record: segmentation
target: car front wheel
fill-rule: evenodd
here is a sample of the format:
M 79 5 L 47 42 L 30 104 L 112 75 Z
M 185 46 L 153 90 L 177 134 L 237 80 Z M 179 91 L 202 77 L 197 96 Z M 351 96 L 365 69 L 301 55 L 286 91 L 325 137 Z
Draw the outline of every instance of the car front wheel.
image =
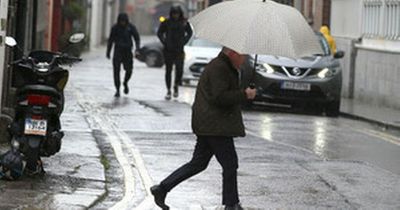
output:
M 150 52 L 146 55 L 145 62 L 148 67 L 160 67 L 163 65 L 161 64 L 160 66 L 160 60 L 162 59 L 158 58 L 161 56 L 157 53 L 155 52 Z
M 340 100 L 337 100 L 330 102 L 327 104 L 326 104 L 325 108 L 325 112 L 327 116 L 331 117 L 335 117 L 339 116 L 340 110 Z
M 190 85 L 190 81 L 191 83 L 190 79 L 183 79 L 182 82 L 186 85 Z

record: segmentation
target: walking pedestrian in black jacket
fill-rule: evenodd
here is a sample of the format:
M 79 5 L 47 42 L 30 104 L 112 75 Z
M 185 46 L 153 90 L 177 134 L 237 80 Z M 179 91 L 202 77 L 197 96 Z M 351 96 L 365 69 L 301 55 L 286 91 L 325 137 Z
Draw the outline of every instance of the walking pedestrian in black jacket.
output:
M 134 38 L 136 50 L 140 48 L 140 37 L 138 32 L 135 26 L 129 22 L 128 14 L 124 13 L 119 14 L 117 23 L 112 27 L 108 42 L 106 55 L 109 60 L 112 46 L 114 45 L 113 65 L 114 75 L 114 82 L 116 90 L 115 97 L 120 97 L 120 74 L 121 62 L 125 70 L 125 76 L 123 84 L 124 86 L 124 93 L 127 94 L 129 93 L 128 83 L 131 77 L 133 68 L 133 56 L 132 51 L 133 45 L 132 38 Z
M 178 6 L 173 6 L 170 10 L 170 15 L 168 19 L 160 24 L 159 28 L 157 33 L 158 37 L 164 46 L 164 54 L 166 69 L 165 79 L 166 83 L 167 91 L 167 95 L 164 97 L 168 100 L 172 99 L 171 98 L 171 76 L 174 63 L 176 68 L 174 86 L 174 91 L 173 96 L 178 98 L 178 87 L 181 83 L 182 76 L 183 72 L 184 58 L 184 46 L 190 39 L 193 33 L 190 25 L 186 19 L 184 18 L 182 9 Z

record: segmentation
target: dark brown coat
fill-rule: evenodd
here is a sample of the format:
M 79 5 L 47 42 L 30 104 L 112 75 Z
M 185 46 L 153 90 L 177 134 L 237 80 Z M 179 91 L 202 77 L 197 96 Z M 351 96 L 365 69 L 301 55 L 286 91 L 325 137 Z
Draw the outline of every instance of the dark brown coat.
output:
M 206 66 L 198 84 L 194 103 L 192 109 L 192 127 L 193 131 L 196 135 L 209 136 L 227 136 L 232 137 L 241 136 L 245 136 L 245 132 L 243 122 L 241 111 L 241 103 L 246 100 L 246 96 L 243 90 L 240 89 L 239 80 L 239 75 L 238 70 L 234 68 L 229 59 L 225 54 L 221 53 Z

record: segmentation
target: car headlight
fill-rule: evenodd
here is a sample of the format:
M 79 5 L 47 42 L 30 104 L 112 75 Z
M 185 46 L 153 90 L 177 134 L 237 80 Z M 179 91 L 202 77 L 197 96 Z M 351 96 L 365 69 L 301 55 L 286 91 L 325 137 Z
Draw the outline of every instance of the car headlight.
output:
M 256 67 L 257 71 L 259 71 L 261 73 L 271 74 L 275 72 L 274 68 L 268 64 L 266 63 L 265 63 L 261 65 L 257 65 L 257 69 Z
M 187 61 L 192 59 L 192 57 L 193 57 L 191 53 L 187 52 L 185 52 L 185 60 L 187 60 Z
M 328 68 L 325 68 L 323 69 L 319 72 L 317 76 L 322 79 L 333 76 L 334 74 L 333 70 L 332 70 Z

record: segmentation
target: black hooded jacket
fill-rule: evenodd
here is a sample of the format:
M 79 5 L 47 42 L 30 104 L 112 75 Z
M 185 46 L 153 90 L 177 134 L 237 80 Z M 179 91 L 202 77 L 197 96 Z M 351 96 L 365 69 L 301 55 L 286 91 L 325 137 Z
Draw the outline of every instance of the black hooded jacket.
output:
M 135 41 L 135 45 L 136 49 L 140 49 L 140 37 L 138 32 L 136 28 L 133 24 L 129 23 L 129 19 L 127 14 L 123 13 L 121 13 L 118 17 L 118 22 L 112 27 L 108 42 L 107 49 L 107 55 L 109 55 L 113 44 L 115 44 L 115 47 L 114 52 L 121 50 L 124 51 L 128 50 L 132 50 L 133 45 L 132 38 L 133 37 Z M 120 23 L 124 21 L 125 21 L 126 25 L 124 26 Z
M 176 7 L 171 7 L 170 13 L 170 17 L 165 21 L 160 24 L 157 34 L 158 37 L 164 46 L 164 51 L 167 53 L 183 53 L 184 46 L 190 39 L 193 33 L 190 25 L 186 19 L 184 18 L 182 9 L 178 6 Z M 176 21 L 172 17 L 172 13 L 176 13 L 175 12 L 179 13 L 179 17 Z

